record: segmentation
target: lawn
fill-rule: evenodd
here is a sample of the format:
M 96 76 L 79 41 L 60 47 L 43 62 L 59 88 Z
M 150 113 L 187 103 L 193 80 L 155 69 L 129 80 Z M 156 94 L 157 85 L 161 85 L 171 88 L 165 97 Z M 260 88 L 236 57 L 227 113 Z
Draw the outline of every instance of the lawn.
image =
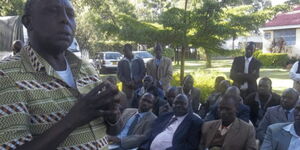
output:
M 289 78 L 288 74 L 288 70 L 279 68 L 261 68 L 260 71 L 260 77 L 270 77 L 273 83 L 273 89 L 276 93 L 281 94 L 284 89 L 288 88 L 293 86 L 293 82 Z M 213 60 L 212 63 L 213 68 L 205 68 L 205 61 L 186 61 L 185 64 L 185 72 L 189 73 L 194 71 L 198 69 L 209 72 L 214 71 L 215 71 L 226 74 L 228 79 L 231 66 L 233 60 L 231 59 L 226 59 L 224 60 Z M 179 71 L 180 67 L 179 65 L 174 65 L 174 69 L 175 71 Z

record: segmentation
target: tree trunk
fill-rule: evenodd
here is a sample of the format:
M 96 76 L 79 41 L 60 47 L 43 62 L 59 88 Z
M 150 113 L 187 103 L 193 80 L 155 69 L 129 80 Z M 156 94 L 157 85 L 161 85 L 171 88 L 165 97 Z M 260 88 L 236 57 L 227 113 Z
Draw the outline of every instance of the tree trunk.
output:
M 236 37 L 237 36 L 233 35 L 232 46 L 232 50 L 235 50 L 235 41 Z
M 185 46 L 182 46 L 181 55 L 181 60 L 180 73 L 180 77 L 181 85 L 183 85 L 184 73 L 185 58 Z
M 203 50 L 205 51 L 206 63 L 206 68 L 211 68 L 212 67 L 211 60 L 211 56 L 207 49 Z

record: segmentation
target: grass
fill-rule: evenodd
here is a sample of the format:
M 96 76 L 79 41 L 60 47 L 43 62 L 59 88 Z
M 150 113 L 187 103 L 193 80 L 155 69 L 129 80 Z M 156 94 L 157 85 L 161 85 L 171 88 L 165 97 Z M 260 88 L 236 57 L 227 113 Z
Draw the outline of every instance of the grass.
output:
M 280 68 L 261 68 L 260 71 L 260 77 L 267 77 L 271 78 L 272 81 L 273 91 L 280 95 L 282 94 L 283 90 L 289 88 L 293 86 L 293 81 L 289 78 L 288 74 L 288 70 Z M 231 66 L 233 59 L 225 59 L 223 60 L 212 60 L 212 68 L 206 68 L 205 65 L 206 61 L 190 61 L 190 60 L 185 62 L 185 71 L 186 73 L 190 73 L 198 69 L 209 72 L 214 71 L 218 72 L 223 73 L 229 78 L 229 75 Z M 179 65 L 174 65 L 174 72 L 181 70 Z M 100 76 L 105 77 L 109 75 L 114 75 L 115 77 L 115 74 L 106 74 Z
M 274 92 L 281 95 L 284 89 L 285 89 L 289 88 L 293 86 L 293 81 L 289 78 L 288 73 L 289 70 L 284 69 L 280 68 L 261 68 L 260 71 L 260 77 L 267 77 L 271 78 L 273 84 L 272 84 Z M 209 72 L 214 71 L 218 72 L 223 73 L 229 78 L 229 75 L 231 66 L 233 59 L 227 59 L 225 60 L 213 60 L 212 63 L 213 68 L 206 68 L 205 65 L 206 61 L 186 61 L 185 64 L 185 72 L 188 73 L 192 72 L 198 69 Z M 174 65 L 174 71 L 180 71 L 180 66 L 178 65 Z

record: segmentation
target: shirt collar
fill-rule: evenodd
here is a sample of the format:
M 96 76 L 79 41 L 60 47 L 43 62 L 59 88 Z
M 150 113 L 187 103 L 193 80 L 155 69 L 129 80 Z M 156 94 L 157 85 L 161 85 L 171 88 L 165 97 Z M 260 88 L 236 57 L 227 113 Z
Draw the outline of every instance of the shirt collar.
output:
M 140 113 L 138 110 L 136 114 L 138 114 L 140 118 L 142 118 L 148 113 L 150 112 L 144 112 Z
M 290 113 L 294 112 L 294 109 L 296 108 L 293 108 L 289 110 L 284 109 L 285 112 L 289 112 Z
M 295 131 L 294 124 L 292 123 L 288 125 L 283 127 L 284 130 L 288 132 L 292 135 L 297 138 L 300 138 L 300 136 L 297 135 Z
M 134 60 L 138 58 L 135 56 L 133 56 L 133 58 L 131 60 L 125 57 L 124 56 L 124 60 L 129 61 L 127 62 L 132 62 Z
M 246 57 L 245 56 L 245 60 L 248 60 L 250 63 L 251 61 L 253 57 L 254 56 L 252 56 L 248 58 Z

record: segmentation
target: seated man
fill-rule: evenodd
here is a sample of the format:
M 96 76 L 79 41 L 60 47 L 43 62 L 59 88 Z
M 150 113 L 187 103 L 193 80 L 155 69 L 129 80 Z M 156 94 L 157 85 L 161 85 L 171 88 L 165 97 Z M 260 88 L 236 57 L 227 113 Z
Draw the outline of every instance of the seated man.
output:
M 183 83 L 183 87 L 182 88 L 181 86 L 179 91 L 183 92 L 183 94 L 185 94 L 189 99 L 189 106 L 191 110 L 192 111 L 197 114 L 199 113 L 200 96 L 201 95 L 200 90 L 194 87 L 193 88 L 194 81 L 193 77 L 191 75 L 187 75 L 184 79 Z
M 280 104 L 280 96 L 277 94 L 272 92 L 272 81 L 267 77 L 263 77 L 265 78 L 260 79 L 257 92 L 255 92 L 246 97 L 245 101 L 244 99 L 244 104 L 250 107 L 250 119 L 254 125 L 256 128 L 263 117 L 268 107 L 275 106 Z
M 151 87 L 146 91 L 154 95 L 155 99 L 154 97 L 154 105 L 152 111 L 156 116 L 160 116 L 161 115 L 160 110 L 161 110 L 163 106 L 167 104 L 167 101 L 159 96 L 160 90 L 160 89 L 153 86 Z
M 172 106 L 175 98 L 179 93 L 178 88 L 176 87 L 171 87 L 171 89 L 170 87 L 166 93 L 165 100 L 168 102 L 163 106 L 161 107 L 159 111 L 160 113 L 160 114 L 169 112 L 173 112 L 173 110 Z
M 205 104 L 202 105 L 200 111 L 200 116 L 204 118 L 208 112 L 212 110 L 220 101 L 222 97 L 225 93 L 228 87 L 230 87 L 230 81 L 226 80 L 222 80 L 220 83 L 220 85 L 218 87 L 218 92 L 216 93 L 211 94 L 208 98 Z
M 281 98 L 281 105 L 275 106 L 268 108 L 264 116 L 257 129 L 257 137 L 260 141 L 261 142 L 263 141 L 265 133 L 268 127 L 269 126 L 276 123 L 282 123 L 295 121 L 294 120 L 293 112 L 298 100 L 299 94 L 295 89 L 291 88 L 289 88 L 284 91 Z
M 144 144 L 138 149 L 140 150 L 197 150 L 200 138 L 201 132 L 202 120 L 188 110 L 188 99 L 185 95 L 181 94 L 175 98 L 173 105 L 173 113 L 169 113 L 162 116 L 156 119 L 153 126 L 150 137 L 146 140 Z
M 138 102 L 140 98 L 144 93 L 148 92 L 148 90 L 152 87 L 154 87 L 154 80 L 152 76 L 146 75 L 143 80 L 142 83 L 143 81 L 143 86 L 135 91 L 134 94 L 133 99 L 131 105 L 132 108 L 137 108 L 138 106 L 139 102 Z M 164 94 L 162 90 L 159 88 L 157 88 L 157 92 L 158 96 L 162 99 L 164 98 Z
M 149 93 L 145 93 L 141 98 L 138 109 L 132 108 L 128 108 L 122 113 L 121 120 L 121 125 L 122 129 L 120 133 L 116 136 L 108 136 L 108 139 L 111 145 L 109 147 L 110 150 L 123 150 L 136 148 L 146 139 L 149 134 L 150 133 L 152 124 L 156 118 L 156 116 L 151 112 L 152 106 L 153 108 L 154 97 L 153 95 Z
M 240 91 L 237 87 L 233 86 L 231 86 L 226 90 L 225 95 L 229 95 L 233 96 L 238 97 L 238 107 L 236 116 L 240 119 L 246 122 L 249 122 L 250 115 L 250 111 L 249 107 L 243 104 L 242 103 L 242 98 L 240 96 Z M 219 118 L 218 109 L 218 105 L 216 105 L 211 109 L 213 110 L 209 112 L 205 118 L 205 122 L 206 121 L 218 120 Z
M 299 150 L 300 148 L 300 105 L 298 104 L 295 108 L 294 114 L 295 121 L 291 123 L 277 123 L 269 126 L 265 135 L 263 143 L 261 147 L 261 150 Z
M 202 129 L 202 133 L 200 145 L 200 150 L 210 149 L 235 150 L 256 150 L 255 131 L 254 127 L 246 122 L 236 117 L 237 110 L 239 103 L 239 97 L 229 95 L 225 95 L 219 105 L 220 120 L 210 121 L 204 123 Z

